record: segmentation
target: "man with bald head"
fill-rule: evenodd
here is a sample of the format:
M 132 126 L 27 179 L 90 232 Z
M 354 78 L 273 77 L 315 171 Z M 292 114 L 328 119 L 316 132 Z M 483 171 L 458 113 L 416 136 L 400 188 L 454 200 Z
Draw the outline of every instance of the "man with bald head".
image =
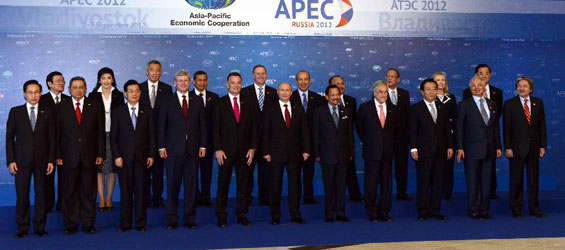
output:
M 290 99 L 292 92 L 291 86 L 288 82 L 284 82 L 278 85 L 277 94 L 279 99 L 277 105 L 268 106 L 265 110 L 263 122 L 263 140 L 262 147 L 263 157 L 266 161 L 271 163 L 271 168 L 272 180 L 271 184 L 270 211 L 273 225 L 279 224 L 281 215 L 280 208 L 281 193 L 282 189 L 283 172 L 286 164 L 288 183 L 289 208 L 292 221 L 301 224 L 305 223 L 299 211 L 300 183 L 300 176 L 299 167 L 301 163 L 309 158 L 310 146 L 310 141 L 306 118 L 303 110 L 299 106 L 291 104 Z

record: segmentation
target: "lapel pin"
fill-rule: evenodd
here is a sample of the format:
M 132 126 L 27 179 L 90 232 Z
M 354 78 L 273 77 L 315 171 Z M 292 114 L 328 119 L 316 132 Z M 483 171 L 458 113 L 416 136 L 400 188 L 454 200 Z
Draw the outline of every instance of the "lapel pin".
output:
M 141 113 L 145 113 L 143 111 L 139 111 Z

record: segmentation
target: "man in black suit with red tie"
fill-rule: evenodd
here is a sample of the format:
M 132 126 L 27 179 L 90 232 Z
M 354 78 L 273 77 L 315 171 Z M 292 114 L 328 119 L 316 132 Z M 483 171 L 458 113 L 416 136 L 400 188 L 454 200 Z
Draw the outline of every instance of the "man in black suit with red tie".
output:
M 409 128 L 410 100 L 410 95 L 408 91 L 397 86 L 400 81 L 399 70 L 392 68 L 387 70 L 386 75 L 386 82 L 388 86 L 388 93 L 389 97 L 387 100 L 387 105 L 393 105 L 397 111 L 396 128 L 394 138 L 395 142 L 393 159 L 394 163 L 394 173 L 396 184 L 396 190 L 397 192 L 396 199 L 403 201 L 410 201 L 414 199 L 407 195 L 408 168 L 409 136 L 407 132 Z
M 260 144 L 262 140 L 260 132 L 262 128 L 263 111 L 266 106 L 275 104 L 278 98 L 275 89 L 266 85 L 267 73 L 266 67 L 262 65 L 255 65 L 252 71 L 254 82 L 255 83 L 242 89 L 241 94 L 243 100 L 247 100 L 253 109 L 258 123 L 258 133 L 259 137 L 258 140 Z M 269 164 L 262 156 L 262 152 L 257 152 L 256 153 L 253 162 L 248 170 L 249 172 L 247 182 L 248 180 L 248 192 L 247 201 L 249 206 L 253 198 L 252 196 L 254 185 L 254 179 L 255 165 L 257 165 L 257 178 L 258 194 L 260 205 L 269 206 L 270 187 L 271 183 L 270 179 L 271 173 Z M 260 151 L 263 146 L 259 144 L 258 149 Z
M 343 78 L 339 75 L 336 75 L 329 78 L 328 84 L 337 86 L 340 91 L 340 105 L 348 109 L 352 117 L 352 123 L 354 123 L 356 119 L 357 104 L 355 98 L 351 96 L 345 94 L 345 83 Z M 357 177 L 357 170 L 354 156 L 352 159 L 347 165 L 346 172 L 346 185 L 349 192 L 349 197 L 351 201 L 358 202 L 362 201 L 360 190 Z M 352 155 L 355 156 L 355 145 L 352 149 Z M 356 143 L 353 140 L 353 146 Z M 350 128 L 353 130 L 353 126 Z
M 292 94 L 292 89 L 290 83 L 284 82 L 278 85 L 277 93 L 279 97 L 278 105 L 274 105 L 266 107 L 263 121 L 263 149 L 264 157 L 271 165 L 272 180 L 270 201 L 271 223 L 274 225 L 279 225 L 281 216 L 280 205 L 283 178 L 285 165 L 288 179 L 288 189 L 289 209 L 292 221 L 301 224 L 305 223 L 299 211 L 300 189 L 300 172 L 299 165 L 310 157 L 310 138 L 307 121 L 304 112 L 301 107 L 290 103 L 290 98 Z
M 485 84 L 477 75 L 470 80 L 470 88 L 473 96 L 462 101 L 459 108 L 456 124 L 457 162 L 464 158 L 465 175 L 468 193 L 468 216 L 473 219 L 491 219 L 489 212 L 489 196 L 492 162 L 502 155 L 501 147 L 498 116 L 498 111 L 495 102 L 484 97 Z
M 313 120 L 314 112 L 317 107 L 326 103 L 325 99 L 316 92 L 309 90 L 311 80 L 309 72 L 301 70 L 295 76 L 296 83 L 298 88 L 292 92 L 290 99 L 292 104 L 302 108 L 306 116 L 309 131 L 311 135 L 313 128 Z M 302 162 L 299 170 L 302 174 L 302 187 L 299 186 L 299 193 L 303 193 L 303 199 L 305 204 L 315 204 L 318 202 L 314 198 L 313 181 L 315 170 L 315 162 L 314 157 L 307 157 L 309 158 Z M 313 139 L 310 135 L 310 145 L 313 145 Z
M 134 80 L 128 80 L 124 86 L 124 91 L 127 102 L 117 107 L 112 114 L 112 122 L 110 135 L 112 154 L 112 158 L 115 164 L 118 168 L 118 172 L 120 188 L 120 221 L 119 232 L 129 231 L 132 227 L 133 214 L 135 210 L 135 226 L 138 231 L 142 232 L 146 231 L 146 224 L 147 219 L 146 208 L 144 204 L 144 177 L 147 172 L 146 169 L 153 165 L 155 154 L 156 141 L 154 121 L 150 107 L 142 105 L 139 102 L 141 91 L 138 83 Z
M 484 98 L 494 101 L 497 108 L 498 113 L 496 118 L 499 120 L 502 114 L 503 106 L 503 93 L 501 89 L 495 87 L 490 84 L 491 76 L 491 68 L 486 64 L 479 64 L 474 68 L 475 75 L 479 77 L 486 85 L 484 93 L 483 92 Z M 496 160 L 492 161 L 491 174 L 491 181 L 489 195 L 489 199 L 496 199 L 500 198 L 496 194 L 497 183 L 496 172 Z M 466 99 L 472 96 L 472 91 L 471 93 L 470 88 L 466 88 L 463 93 L 463 99 Z
M 200 181 L 197 180 L 197 205 L 208 206 L 212 205 L 210 198 L 210 190 L 213 166 L 213 161 L 212 157 L 214 153 L 212 150 L 207 150 L 206 154 L 207 155 L 199 159 L 197 170 L 197 177 L 200 171 Z M 194 89 L 190 91 L 190 95 L 195 97 L 202 98 L 206 115 L 206 127 L 211 128 L 212 113 L 220 97 L 214 92 L 207 90 L 208 82 L 208 76 L 206 72 L 202 71 L 196 71 L 194 74 Z M 212 148 L 211 144 L 212 140 L 212 133 L 211 129 L 207 129 L 208 144 L 208 148 Z M 198 187 L 198 183 L 200 183 L 200 188 Z
M 67 95 L 62 93 L 65 87 L 65 82 L 62 73 L 54 71 L 47 75 L 46 82 L 49 91 L 41 96 L 40 103 L 41 105 L 45 105 L 50 108 L 54 115 L 56 112 L 56 104 L 60 103 L 63 100 L 68 100 L 71 98 Z M 47 213 L 49 213 L 55 205 L 57 211 L 61 211 L 61 203 L 63 195 L 62 172 L 62 166 L 55 166 L 58 177 L 57 182 L 57 202 L 55 202 L 55 169 L 52 174 L 47 175 L 45 182 L 46 186 L 45 193 L 46 199 L 45 203 Z
M 160 78 L 162 73 L 160 61 L 152 60 L 147 63 L 146 75 L 148 79 L 140 84 L 141 92 L 140 103 L 146 106 L 150 106 L 153 112 L 154 122 L 157 126 L 161 107 L 168 99 L 172 98 L 172 87 L 167 83 L 160 81 Z M 157 157 L 155 160 L 153 167 L 150 168 L 145 176 L 146 180 L 144 185 L 145 189 L 145 201 L 147 206 L 153 204 L 154 207 L 161 208 L 165 206 L 162 196 L 164 183 L 164 159 Z M 158 155 L 157 150 L 155 155 Z
M 227 202 L 232 172 L 235 165 L 236 181 L 236 213 L 238 223 L 247 226 L 252 225 L 246 216 L 248 212 L 248 204 L 247 199 L 248 191 L 247 187 L 248 169 L 251 165 L 258 145 L 258 126 L 254 107 L 250 102 L 240 97 L 242 76 L 236 72 L 232 72 L 228 75 L 226 85 L 228 90 L 228 94 L 222 97 L 219 101 L 213 113 L 212 126 L 212 132 L 213 144 L 216 159 L 218 163 L 218 185 L 216 203 L 216 209 L 217 225 L 220 227 L 227 227 Z
M 64 184 L 63 216 L 65 225 L 65 234 L 73 234 L 77 232 L 80 218 L 85 233 L 95 233 L 96 205 L 96 179 L 97 165 L 101 165 L 105 156 L 104 112 L 99 110 L 101 106 L 94 101 L 85 97 L 87 86 L 84 78 L 77 76 L 70 79 L 69 91 L 72 96 L 71 100 L 63 101 L 58 105 L 57 118 L 58 140 L 57 163 L 65 168 L 63 172 Z
M 314 124 L 313 135 L 314 139 L 313 154 L 316 160 L 322 164 L 322 174 L 324 185 L 325 207 L 325 220 L 330 223 L 334 221 L 334 214 L 337 221 L 347 222 L 351 221 L 345 215 L 346 165 L 352 160 L 353 156 L 352 152 L 353 144 L 352 116 L 349 109 L 339 105 L 340 101 L 340 92 L 338 87 L 334 85 L 330 85 L 325 89 L 327 104 L 318 107 L 314 115 Z
M 16 195 L 16 218 L 18 231 L 13 237 L 21 238 L 27 235 L 30 225 L 30 210 L 29 197 L 30 185 L 32 174 L 34 181 L 35 205 L 33 224 L 35 234 L 43 237 L 48 235 L 45 229 L 46 220 L 45 197 L 45 178 L 53 171 L 56 152 L 56 146 L 55 115 L 48 105 L 39 104 L 42 88 L 38 81 L 30 80 L 23 84 L 23 91 L 26 104 L 15 107 L 10 110 L 6 126 L 6 160 L 11 174 L 15 175 Z
M 546 216 L 539 209 L 538 193 L 539 179 L 539 159 L 544 157 L 547 144 L 546 124 L 545 117 L 544 104 L 542 99 L 530 96 L 534 87 L 534 83 L 531 78 L 521 77 L 516 82 L 516 86 L 517 96 L 506 101 L 504 105 L 503 123 L 503 127 L 505 154 L 510 163 L 510 187 L 509 202 L 513 217 L 517 218 L 521 216 L 523 197 L 523 185 L 524 165 L 526 166 L 527 180 L 527 193 L 529 214 L 542 219 Z
M 387 222 L 392 221 L 389 214 L 391 208 L 392 194 L 392 164 L 393 151 L 396 111 L 393 105 L 389 105 L 386 101 L 388 97 L 388 91 L 387 84 L 383 81 L 379 80 L 372 85 L 373 99 L 360 105 L 357 115 L 356 129 L 363 145 L 364 171 L 364 191 L 365 209 L 370 221 L 375 222 L 382 221 Z M 380 196 L 377 202 L 377 192 L 380 185 Z
M 411 109 L 410 122 L 410 138 L 411 156 L 416 161 L 417 179 L 416 205 L 418 213 L 418 220 L 425 220 L 431 217 L 442 221 L 448 218 L 440 213 L 443 187 L 444 165 L 445 161 L 453 156 L 453 141 L 450 127 L 447 108 L 443 106 L 439 100 L 436 100 L 438 85 L 433 79 L 425 79 L 420 83 L 420 88 L 423 100 L 413 105 Z
M 167 194 L 166 215 L 168 224 L 166 228 L 171 229 L 177 228 L 178 216 L 177 212 L 178 200 L 181 184 L 183 184 L 184 190 L 184 205 L 183 226 L 190 228 L 195 228 L 197 184 L 197 169 L 198 159 L 204 157 L 206 153 L 207 143 L 207 132 L 205 112 L 203 102 L 201 98 L 194 96 L 190 96 L 188 92 L 190 84 L 190 76 L 188 72 L 184 70 L 180 70 L 175 75 L 174 82 L 177 90 L 173 97 L 164 102 L 160 110 L 157 137 L 159 152 L 161 158 L 166 159 L 167 187 Z

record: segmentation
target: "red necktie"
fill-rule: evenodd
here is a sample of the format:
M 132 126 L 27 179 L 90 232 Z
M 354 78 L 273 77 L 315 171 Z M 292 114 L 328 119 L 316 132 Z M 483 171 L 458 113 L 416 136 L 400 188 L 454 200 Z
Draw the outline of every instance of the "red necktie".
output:
M 183 99 L 182 104 L 182 109 L 185 120 L 188 116 L 188 104 L 186 99 L 186 95 L 182 95 Z
M 530 124 L 531 118 L 530 110 L 527 104 L 528 104 L 528 99 L 525 99 L 524 102 L 524 111 L 528 124 Z
M 290 113 L 288 109 L 288 105 L 286 104 L 283 105 L 285 109 L 285 119 L 286 127 L 289 128 L 290 128 L 291 124 L 291 117 Z
M 381 125 L 382 128 L 384 128 L 385 124 L 385 115 L 384 111 L 383 106 L 382 104 L 379 104 L 379 110 L 380 108 L 379 114 L 379 118 Z
M 75 108 L 76 115 L 78 122 L 79 126 L 81 122 L 81 117 L 80 102 L 77 102 L 76 105 L 76 110 Z
M 233 103 L 234 113 L 236 120 L 237 123 L 239 123 L 240 113 L 239 106 L 237 102 L 237 97 L 234 97 L 233 100 L 234 100 Z

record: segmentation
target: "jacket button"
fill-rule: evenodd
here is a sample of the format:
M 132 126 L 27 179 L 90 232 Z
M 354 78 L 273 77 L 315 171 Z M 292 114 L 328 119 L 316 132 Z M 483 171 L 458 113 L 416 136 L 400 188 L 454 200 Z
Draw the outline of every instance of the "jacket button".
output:
M 81 142 L 83 140 L 79 138 L 78 141 Z

